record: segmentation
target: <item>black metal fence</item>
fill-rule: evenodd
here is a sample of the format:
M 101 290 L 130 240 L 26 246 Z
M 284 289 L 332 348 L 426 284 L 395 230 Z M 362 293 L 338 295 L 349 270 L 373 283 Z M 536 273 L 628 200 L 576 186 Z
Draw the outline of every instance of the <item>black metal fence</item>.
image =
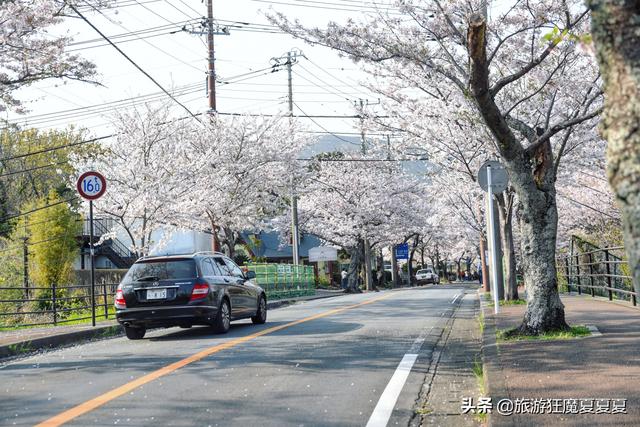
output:
M 0 328 L 28 327 L 54 325 L 74 323 L 84 323 L 92 318 L 91 285 L 71 285 L 59 286 L 54 284 L 49 287 L 21 287 L 0 286 Z M 95 285 L 95 314 L 97 320 L 115 318 L 113 300 L 117 286 L 117 284 L 100 283 Z
M 558 281 L 561 286 L 566 286 L 567 292 L 575 291 L 579 294 L 590 293 L 593 297 L 598 296 L 608 297 L 609 300 L 617 299 L 628 300 L 636 307 L 638 294 L 634 291 L 628 263 L 623 257 L 624 247 L 598 248 L 592 245 L 582 242 L 578 245 L 572 242 L 570 255 L 559 257 L 557 261 Z

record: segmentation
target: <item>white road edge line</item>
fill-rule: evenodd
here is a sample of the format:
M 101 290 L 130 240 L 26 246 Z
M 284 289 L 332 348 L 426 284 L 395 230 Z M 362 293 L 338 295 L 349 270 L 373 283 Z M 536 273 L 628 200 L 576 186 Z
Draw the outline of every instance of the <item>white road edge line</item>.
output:
M 399 396 L 415 362 L 419 354 L 405 354 L 381 396 L 366 426 L 367 427 L 384 427 L 387 425 Z
M 456 299 L 461 295 L 459 294 L 455 294 L 454 298 L 452 299 L 450 303 L 453 304 L 454 304 Z
M 391 416 L 396 403 L 407 379 L 416 361 L 421 348 L 424 342 L 436 325 L 432 325 L 427 331 L 426 327 L 414 341 L 408 352 L 403 357 L 386 387 L 381 395 L 375 408 L 365 427 L 385 427 Z

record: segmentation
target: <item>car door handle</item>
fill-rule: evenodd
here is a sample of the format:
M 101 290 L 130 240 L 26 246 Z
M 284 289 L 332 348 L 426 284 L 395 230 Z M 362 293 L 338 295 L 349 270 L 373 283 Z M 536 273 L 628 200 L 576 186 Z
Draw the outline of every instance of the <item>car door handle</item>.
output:
M 231 281 L 227 278 L 224 278 L 224 280 L 227 284 L 228 283 Z

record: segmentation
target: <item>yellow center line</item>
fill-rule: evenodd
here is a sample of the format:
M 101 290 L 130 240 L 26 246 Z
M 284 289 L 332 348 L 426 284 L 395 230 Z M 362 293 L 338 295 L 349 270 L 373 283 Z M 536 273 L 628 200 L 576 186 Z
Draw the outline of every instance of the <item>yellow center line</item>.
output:
M 389 294 L 344 307 L 334 309 L 288 323 L 270 328 L 211 347 L 168 365 L 125 384 L 58 414 L 36 425 L 36 427 L 49 427 L 60 426 L 105 404 L 119 397 L 128 393 L 141 386 L 178 370 L 183 367 L 203 359 L 213 354 L 239 345 L 259 337 L 307 322 L 325 317 L 376 302 L 391 297 L 397 293 L 391 291 Z

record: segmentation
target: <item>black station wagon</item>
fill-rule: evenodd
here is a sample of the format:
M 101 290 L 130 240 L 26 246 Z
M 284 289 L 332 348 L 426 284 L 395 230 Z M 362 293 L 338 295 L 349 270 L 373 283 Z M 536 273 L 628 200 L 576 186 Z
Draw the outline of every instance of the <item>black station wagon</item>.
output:
M 194 325 L 210 325 L 219 333 L 226 333 L 229 329 L 231 320 L 251 318 L 254 324 L 262 324 L 266 322 L 267 314 L 266 296 L 264 290 L 250 281 L 256 276 L 251 270 L 245 273 L 231 260 L 221 253 L 213 252 L 199 252 L 194 254 L 144 257 L 135 262 L 118 286 L 115 297 L 116 318 L 123 327 L 129 339 L 143 339 L 147 328 L 176 326 L 188 328 Z

